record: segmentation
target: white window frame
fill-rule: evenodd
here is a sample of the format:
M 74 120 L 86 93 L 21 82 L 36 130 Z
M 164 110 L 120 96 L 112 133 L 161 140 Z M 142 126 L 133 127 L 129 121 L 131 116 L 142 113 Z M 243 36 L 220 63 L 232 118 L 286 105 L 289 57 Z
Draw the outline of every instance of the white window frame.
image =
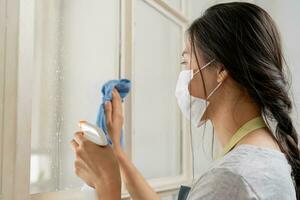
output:
M 30 90 L 26 95 L 17 90 L 18 86 L 20 88 L 27 87 L 28 80 L 23 80 L 18 78 L 18 74 L 26 70 L 25 65 L 31 62 L 29 58 L 22 57 L 22 51 L 19 51 L 19 47 L 27 42 L 25 39 L 23 44 L 19 43 L 19 36 L 22 38 L 27 35 L 19 31 L 20 16 L 19 7 L 20 3 L 19 0 L 1 0 L 1 23 L 1 27 L 0 36 L 3 46 L 0 53 L 0 67 L 4 77 L 1 84 L 1 90 L 3 91 L 1 100 L 3 112 L 2 121 L 2 160 L 2 194 L 1 198 L 5 200 L 12 199 L 28 199 L 29 195 L 29 182 L 26 184 L 29 179 L 30 153 L 30 134 L 30 127 L 26 115 L 30 115 L 30 96 Z M 30 54 L 31 48 L 27 46 L 28 54 Z
M 4 60 L 5 53 L 4 55 L 5 49 L 5 42 L 4 44 L 5 38 L 5 14 L 6 16 L 5 9 L 5 2 L 1 0 L 0 1 L 0 48 L 0 199 L 2 199 L 2 157 L 3 137 L 3 126 L 4 106 L 4 83 L 5 79 L 4 73 L 5 73 L 4 68 L 4 64 L 5 58 Z
M 77 190 L 73 190 L 35 194 L 30 195 L 30 172 L 31 138 L 30 134 L 31 126 L 31 110 L 32 82 L 34 75 L 34 25 L 35 19 L 34 14 L 35 0 L 0 0 L 0 42 L 1 46 L 0 53 L 0 113 L 4 113 L 0 117 L 0 142 L 1 146 L 0 151 L 0 155 L 2 155 L 2 164 L 0 168 L 2 175 L 1 180 L 1 194 L 0 199 L 5 200 L 22 200 L 26 199 L 39 200 L 47 199 L 66 200 L 71 200 L 82 199 L 81 192 Z M 121 0 L 121 31 L 120 38 L 121 44 L 120 73 L 120 77 L 133 78 L 132 74 L 134 70 L 133 61 L 134 55 L 133 51 L 134 35 L 134 0 Z M 176 194 L 181 184 L 190 184 L 192 180 L 192 164 L 190 146 L 190 141 L 188 135 L 189 127 L 185 120 L 182 119 L 182 141 L 181 145 L 182 149 L 182 173 L 180 176 L 154 179 L 149 180 L 150 185 L 162 196 Z M 187 7 L 189 0 L 181 0 L 181 7 L 179 10 L 174 8 L 162 0 L 142 0 L 150 6 L 151 6 L 181 27 L 183 37 L 188 24 Z M 132 151 L 131 136 L 134 119 L 131 112 L 132 106 L 134 103 L 130 95 L 124 104 L 126 124 L 125 125 L 127 154 L 131 159 Z M 122 190 L 122 199 L 130 199 L 127 190 Z M 25 71 L 29 76 L 21 76 Z M 132 96 L 136 94 L 132 90 Z

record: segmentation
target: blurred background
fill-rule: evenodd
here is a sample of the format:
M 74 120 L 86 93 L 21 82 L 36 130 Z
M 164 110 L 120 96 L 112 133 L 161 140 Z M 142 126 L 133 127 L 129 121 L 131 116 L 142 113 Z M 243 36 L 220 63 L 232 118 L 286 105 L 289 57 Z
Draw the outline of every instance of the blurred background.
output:
M 29 65 L 17 76 L 23 80 L 30 80 L 30 84 L 20 87 L 23 97 L 30 94 L 31 113 L 25 116 L 24 120 L 30 123 L 30 183 L 30 194 L 56 193 L 60 191 L 77 190 L 83 182 L 75 176 L 73 166 L 74 154 L 69 144 L 74 132 L 78 130 L 77 125 L 78 120 L 86 120 L 95 123 L 102 96 L 100 92 L 101 86 L 110 79 L 129 78 L 132 82 L 132 91 L 124 103 L 126 152 L 141 172 L 162 195 L 165 200 L 177 199 L 178 189 L 181 183 L 187 183 L 191 181 L 194 163 L 195 177 L 200 176 L 212 161 L 212 153 L 217 154 L 219 147 L 217 141 L 213 139 L 211 123 L 207 123 L 206 129 L 189 129 L 189 123 L 182 119 L 174 94 L 176 82 L 180 69 L 181 53 L 184 47 L 184 32 L 190 23 L 202 14 L 205 9 L 214 4 L 229 1 L 207 0 L 88 0 L 25 0 L 20 2 L 20 43 L 23 49 L 22 55 L 31 57 L 33 65 Z M 284 53 L 291 72 L 291 95 L 294 99 L 295 108 L 293 114 L 296 129 L 300 132 L 299 115 L 300 107 L 300 0 L 253 0 L 248 2 L 255 3 L 268 11 L 277 24 L 282 38 Z M 194 150 L 194 162 L 192 162 L 190 136 L 191 131 Z

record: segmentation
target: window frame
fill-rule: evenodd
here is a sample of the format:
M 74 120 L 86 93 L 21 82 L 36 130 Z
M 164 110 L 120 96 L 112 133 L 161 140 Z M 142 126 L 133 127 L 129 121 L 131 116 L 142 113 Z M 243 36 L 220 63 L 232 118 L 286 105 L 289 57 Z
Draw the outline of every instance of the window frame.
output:
M 31 114 L 30 99 L 30 92 L 25 94 L 18 90 L 18 87 L 21 88 L 30 86 L 30 81 L 23 79 L 19 79 L 19 74 L 27 70 L 26 64 L 31 64 L 31 58 L 24 56 L 25 49 L 21 50 L 22 45 L 28 45 L 30 41 L 26 41 L 28 30 L 24 29 L 21 32 L 20 21 L 20 14 L 26 14 L 20 11 L 20 0 L 1 0 L 1 7 L 3 15 L 1 15 L 1 25 L 0 37 L 4 44 L 3 51 L 0 52 L 1 61 L 0 66 L 4 76 L 1 86 L 2 95 L 3 114 L 1 118 L 2 122 L 2 176 L 2 194 L 1 199 L 7 200 L 10 199 L 23 199 L 29 196 L 29 184 L 24 184 L 29 180 L 30 152 L 30 136 L 26 135 L 30 132 L 30 123 L 27 123 L 26 116 Z M 30 46 L 26 46 L 28 51 L 26 55 L 32 54 Z M 30 19 L 26 17 L 24 20 Z
M 73 199 L 82 199 L 81 192 L 77 190 L 73 190 L 53 192 L 34 194 L 30 194 L 30 172 L 31 138 L 30 134 L 31 128 L 32 91 L 34 72 L 34 46 L 35 0 L 0 0 L 0 42 L 3 46 L 0 51 L 0 71 L 3 76 L 0 81 L 0 110 L 3 115 L 0 115 L 0 143 L 1 145 L 0 152 L 2 164 L 0 168 L 2 174 L 1 181 L 0 199 L 7 200 L 13 199 L 18 200 L 30 199 L 34 200 L 53 199 L 62 200 Z M 134 70 L 133 63 L 134 53 L 133 49 L 134 37 L 134 0 L 128 0 L 124 1 L 120 0 L 121 4 L 120 11 L 120 56 L 119 77 L 133 78 L 132 74 Z M 190 184 L 192 180 L 192 165 L 190 143 L 188 135 L 189 127 L 185 120 L 181 117 L 182 125 L 181 129 L 182 141 L 182 174 L 178 176 L 153 179 L 149 180 L 150 185 L 154 188 L 156 192 L 163 196 L 176 194 L 181 184 Z M 186 9 L 190 0 L 181 0 L 181 6 L 180 10 L 174 8 L 162 0 L 142 0 L 175 23 L 181 27 L 182 35 L 184 39 L 184 32 L 189 22 Z M 131 160 L 132 152 L 131 134 L 134 121 L 131 111 L 133 103 L 130 95 L 124 104 L 125 122 L 124 131 L 127 136 L 126 141 L 126 152 Z M 130 199 L 128 192 L 125 190 L 122 191 L 122 199 Z M 19 76 L 26 72 L 27 76 Z
M 5 9 L 5 4 L 6 2 L 2 0 L 0 0 L 0 45 L 1 43 L 0 52 L 0 99 L 0 148 L 1 146 L 0 151 L 0 199 L 2 199 L 2 165 L 3 165 L 2 161 L 2 157 L 3 137 L 3 126 L 4 106 L 4 85 L 5 79 L 4 72 L 5 74 L 4 67 L 4 59 L 5 53 L 4 55 L 5 49 L 5 44 L 4 46 L 5 36 L 5 14 L 6 16 Z

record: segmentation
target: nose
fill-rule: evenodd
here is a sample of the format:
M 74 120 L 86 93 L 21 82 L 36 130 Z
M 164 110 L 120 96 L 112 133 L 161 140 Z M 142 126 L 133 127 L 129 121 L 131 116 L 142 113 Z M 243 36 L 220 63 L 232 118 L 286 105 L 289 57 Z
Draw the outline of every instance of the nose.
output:
M 185 54 L 188 52 L 184 51 L 183 51 L 181 55 L 182 56 L 182 60 L 181 58 L 182 61 L 181 64 L 187 64 L 187 60 L 185 58 Z

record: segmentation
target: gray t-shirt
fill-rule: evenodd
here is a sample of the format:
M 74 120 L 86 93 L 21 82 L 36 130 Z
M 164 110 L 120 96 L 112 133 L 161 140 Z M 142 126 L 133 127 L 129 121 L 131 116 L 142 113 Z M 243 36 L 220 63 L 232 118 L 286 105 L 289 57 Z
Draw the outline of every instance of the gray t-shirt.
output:
M 191 190 L 187 198 L 189 200 L 252 200 L 256 199 L 267 200 L 296 200 L 296 196 L 292 178 L 291 175 L 291 168 L 286 159 L 284 154 L 276 150 L 254 146 L 255 145 L 242 144 L 232 150 L 222 158 L 214 161 L 208 171 L 201 176 L 192 186 Z

